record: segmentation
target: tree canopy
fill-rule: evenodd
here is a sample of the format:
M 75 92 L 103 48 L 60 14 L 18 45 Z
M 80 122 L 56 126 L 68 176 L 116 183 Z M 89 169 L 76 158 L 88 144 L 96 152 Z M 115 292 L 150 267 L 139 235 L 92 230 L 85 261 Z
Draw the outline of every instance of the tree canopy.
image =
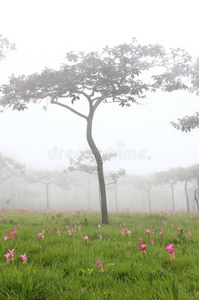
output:
M 21 164 L 17 162 L 13 159 L 9 157 L 5 156 L 0 153 L 0 183 L 2 183 L 10 178 L 14 176 L 18 176 L 17 177 L 24 173 L 25 168 L 24 165 Z
M 178 119 L 177 122 L 172 121 L 171 123 L 173 127 L 184 132 L 189 132 L 194 129 L 197 128 L 199 128 L 199 111 L 196 112 L 196 113 L 190 116 L 186 115 L 185 117 L 181 118 Z M 190 92 L 195 93 L 199 96 L 199 58 L 198 58 L 191 69 L 190 70 L 190 77 L 191 79 L 189 89 Z
M 7 53 L 12 50 L 15 50 L 15 44 L 8 42 L 10 41 L 6 38 L 4 38 L 0 33 L 0 61 L 4 59 L 5 59 Z

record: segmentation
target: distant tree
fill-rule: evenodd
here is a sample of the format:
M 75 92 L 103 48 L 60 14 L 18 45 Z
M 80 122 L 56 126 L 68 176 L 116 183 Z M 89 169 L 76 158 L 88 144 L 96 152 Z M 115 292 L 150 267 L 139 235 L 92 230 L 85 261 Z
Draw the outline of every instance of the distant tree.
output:
M 187 186 L 188 182 L 192 180 L 194 176 L 193 175 L 193 171 L 192 173 L 191 168 L 187 167 L 188 168 L 179 167 L 177 168 L 176 169 L 176 180 L 181 181 L 179 182 L 184 182 L 184 187 L 186 199 L 187 212 L 190 213 L 189 197 L 188 196 Z
M 45 186 L 46 198 L 46 205 L 47 209 L 50 209 L 49 196 L 49 189 L 50 185 L 56 185 L 60 187 L 65 189 L 69 187 L 69 183 L 65 180 L 65 177 L 63 173 L 50 171 L 45 171 L 39 170 L 41 171 L 36 171 L 26 174 L 26 179 L 28 182 L 35 183 L 39 183 Z
M 59 71 L 46 68 L 41 74 L 34 74 L 27 77 L 23 75 L 18 77 L 12 76 L 9 83 L 1 87 L 2 96 L 0 104 L 5 107 L 11 107 L 20 111 L 24 110 L 30 102 L 36 103 L 44 99 L 50 99 L 51 104 L 57 105 L 66 109 L 85 120 L 87 125 L 86 134 L 88 144 L 96 160 L 101 198 L 102 223 L 108 223 L 108 217 L 106 192 L 103 168 L 103 161 L 99 150 L 94 141 L 92 131 L 94 115 L 100 104 L 105 103 L 119 103 L 120 107 L 128 106 L 132 103 L 138 103 L 145 98 L 148 92 L 154 92 L 158 90 L 170 92 L 182 89 L 186 90 L 187 86 L 184 82 L 183 77 L 187 77 L 191 62 L 191 57 L 187 52 L 181 49 L 172 49 L 167 51 L 160 45 L 150 45 L 142 46 L 134 38 L 130 44 L 123 44 L 112 48 L 108 47 L 104 48 L 101 53 L 95 52 L 86 53 L 82 52 L 76 54 L 72 52 L 66 54 L 67 63 L 63 65 Z M 85 100 L 87 104 L 88 110 L 87 114 L 80 112 L 70 105 L 67 100 L 75 104 L 76 101 Z M 154 75 L 150 76 L 154 68 Z
M 158 172 L 156 174 L 157 179 L 158 177 L 159 183 L 160 184 L 169 184 L 170 188 L 171 188 L 171 192 L 172 208 L 173 212 L 175 211 L 175 207 L 174 190 L 174 185 L 177 184 L 178 179 L 177 178 L 176 170 L 173 168 L 168 169 L 170 170 Z
M 115 203 L 116 213 L 118 210 L 118 206 L 117 191 L 117 187 L 118 181 L 121 177 L 125 177 L 126 173 L 126 171 L 124 169 L 120 168 L 120 169 L 114 172 L 113 171 L 108 173 L 106 177 L 107 177 L 108 183 L 107 181 L 106 186 L 109 185 L 114 185 L 115 195 Z
M 191 166 L 190 167 L 190 168 L 192 172 L 197 183 L 197 189 L 195 191 L 194 196 L 198 210 L 199 213 L 199 164 L 195 164 Z
M 0 60 L 1 60 L 5 59 L 6 55 L 9 51 L 15 50 L 15 44 L 10 43 L 8 39 L 3 37 L 0 33 Z
M 25 166 L 16 161 L 15 160 L 0 153 L 0 184 L 12 177 L 17 177 L 21 176 L 24 172 L 25 170 Z

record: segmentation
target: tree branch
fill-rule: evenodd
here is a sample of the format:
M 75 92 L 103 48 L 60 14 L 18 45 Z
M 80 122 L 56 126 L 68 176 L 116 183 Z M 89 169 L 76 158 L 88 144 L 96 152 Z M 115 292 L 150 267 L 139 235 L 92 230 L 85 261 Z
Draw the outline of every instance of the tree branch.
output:
M 55 102 L 54 98 L 51 98 L 51 104 L 55 104 L 65 108 L 69 110 L 75 114 L 87 120 L 87 116 L 79 112 L 67 105 L 56 101 Z

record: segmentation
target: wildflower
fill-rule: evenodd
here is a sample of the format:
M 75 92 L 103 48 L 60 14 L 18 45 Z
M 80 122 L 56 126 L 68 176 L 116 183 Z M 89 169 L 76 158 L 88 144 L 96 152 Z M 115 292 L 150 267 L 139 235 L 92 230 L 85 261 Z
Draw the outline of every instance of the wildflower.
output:
M 142 242 L 142 238 L 139 238 L 139 241 Z
M 4 236 L 4 240 L 6 241 L 8 237 L 6 236 Z
M 5 223 L 6 221 L 6 217 L 3 217 L 2 219 Z
M 128 230 L 127 232 L 130 236 L 131 235 L 131 231 Z
M 160 230 L 160 235 L 163 236 L 163 232 L 161 231 Z
M 99 233 L 99 238 L 102 239 L 102 235 L 100 234 Z
M 191 236 L 191 231 L 189 231 L 188 230 L 187 235 Z
M 8 248 L 9 253 L 7 253 L 7 258 L 8 256 L 10 262 L 10 260 L 13 261 L 14 261 L 14 250 L 16 249 L 9 250 Z M 6 256 L 6 255 L 5 254 L 5 256 Z M 8 261 L 8 263 L 9 263 L 9 262 Z
M 81 226 L 82 225 L 78 226 L 78 230 L 81 230 Z
M 140 244 L 140 247 L 142 251 L 143 255 L 145 255 L 145 252 L 146 244 Z
M 121 234 L 124 235 L 124 229 L 121 229 Z
M 103 261 L 102 259 L 101 263 L 99 258 L 99 261 L 96 261 L 97 265 L 98 263 L 99 272 L 102 272 L 100 273 L 104 272 L 102 263 Z
M 7 232 L 7 235 L 10 236 L 10 234 L 11 233 Z
M 13 229 L 12 236 L 13 240 L 15 238 L 15 234 L 16 234 L 14 230 Z
M 166 246 L 166 249 L 169 253 L 171 261 L 172 260 L 176 259 L 175 258 L 175 254 L 174 256 L 175 249 L 173 248 L 173 244 L 168 245 L 170 246 Z
M 125 228 L 126 233 L 128 230 L 128 228 Z
M 53 227 L 50 227 L 51 233 L 53 231 Z
M 180 233 L 180 228 L 177 229 L 178 233 Z
M 60 237 L 60 231 L 57 231 L 57 233 Z
M 163 221 L 163 224 L 166 225 L 166 221 Z
M 121 227 L 121 224 L 118 225 Z
M 68 233 L 70 237 L 71 235 L 71 230 L 69 228 Z
M 151 240 L 150 240 L 152 245 L 154 245 L 154 242 L 152 238 Z
M 85 236 L 84 239 L 87 246 L 88 240 L 88 236 Z
M 172 226 L 171 224 L 172 228 L 174 227 L 173 223 Z
M 149 238 L 150 232 L 152 230 L 147 229 L 146 232 Z
M 98 228 L 102 227 L 100 226 L 102 225 L 98 224 Z
M 20 223 L 18 223 L 18 227 L 20 227 Z
M 23 263 L 23 264 L 27 264 L 27 260 L 28 260 L 26 256 L 26 253 L 23 254 L 25 255 L 20 255 L 22 259 Z

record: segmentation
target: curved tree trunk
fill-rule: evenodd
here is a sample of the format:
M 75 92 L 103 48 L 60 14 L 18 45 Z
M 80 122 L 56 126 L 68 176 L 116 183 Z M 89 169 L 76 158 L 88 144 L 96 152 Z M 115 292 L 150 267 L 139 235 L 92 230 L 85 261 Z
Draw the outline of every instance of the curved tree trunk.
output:
M 103 167 L 103 163 L 101 155 L 93 139 L 92 134 L 92 129 L 93 113 L 95 112 L 90 112 L 90 113 L 87 119 L 87 131 L 86 138 L 87 136 L 87 141 L 92 152 L 95 158 L 97 165 L 97 169 L 99 184 L 101 200 L 101 204 L 102 222 L 103 224 L 107 224 L 108 222 L 108 215 L 107 206 L 106 193 L 104 176 Z
M 187 212 L 190 213 L 189 202 L 188 194 L 187 189 L 187 180 L 185 180 L 185 190 L 186 200 L 187 208 Z

